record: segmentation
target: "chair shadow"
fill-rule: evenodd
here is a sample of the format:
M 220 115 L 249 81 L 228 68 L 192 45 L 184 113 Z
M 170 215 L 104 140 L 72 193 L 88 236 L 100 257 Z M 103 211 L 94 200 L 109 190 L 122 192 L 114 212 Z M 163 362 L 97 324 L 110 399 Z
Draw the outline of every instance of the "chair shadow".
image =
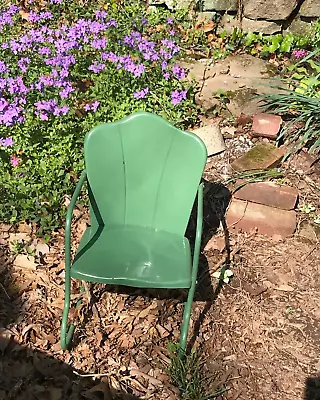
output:
M 203 250 L 208 242 L 213 236 L 221 225 L 224 233 L 226 252 L 225 261 L 221 270 L 223 276 L 224 271 L 230 266 L 230 245 L 229 234 L 224 216 L 231 197 L 231 193 L 224 185 L 203 180 L 204 186 L 204 210 L 203 231 L 201 247 L 201 253 L 199 261 L 198 282 L 195 300 L 205 302 L 204 308 L 194 325 L 194 329 L 191 340 L 189 342 L 189 347 L 192 348 L 199 333 L 200 328 L 205 316 L 213 304 L 220 292 L 224 281 L 220 279 L 217 286 L 213 289 L 211 281 L 208 261 L 203 254 Z M 93 304 L 106 292 L 114 292 L 118 294 L 124 294 L 128 296 L 128 302 L 132 302 L 139 296 L 143 296 L 150 299 L 169 300 L 176 300 L 182 303 L 187 297 L 188 289 L 160 289 L 140 288 L 116 285 L 103 285 L 98 296 L 91 295 L 91 303 L 88 308 L 82 324 L 84 324 L 90 319 Z M 188 226 L 186 230 L 186 235 L 192 247 L 196 231 L 197 211 L 197 202 L 195 201 L 191 214 Z M 97 240 L 103 229 L 102 226 L 91 239 L 76 256 L 78 257 Z M 76 331 L 73 341 L 73 346 L 79 342 Z
M 320 400 L 320 374 L 317 376 L 312 376 L 307 378 L 305 383 L 305 387 L 304 400 Z
M 13 296 L 9 297 L 6 291 L 10 289 L 11 274 L 9 265 L 0 275 L 1 286 L 0 291 L 0 400 L 48 400 L 52 399 L 69 400 L 89 399 L 93 400 L 108 399 L 136 400 L 140 398 L 128 393 L 122 392 L 111 387 L 107 378 L 98 378 L 87 376 L 82 370 L 77 370 L 70 365 L 42 351 L 22 345 L 13 339 L 14 335 L 28 335 L 28 342 L 37 346 L 37 337 L 30 332 L 20 333 L 19 322 L 23 316 L 23 300 L 20 304 Z M 48 343 L 48 349 L 54 344 Z
M 204 248 L 217 231 L 220 225 L 223 231 L 225 243 L 225 260 L 221 268 L 221 278 L 224 274 L 224 271 L 230 267 L 231 259 L 230 237 L 225 218 L 225 213 L 231 198 L 231 194 L 228 188 L 222 184 L 204 181 L 205 192 L 203 239 L 201 249 L 202 251 L 199 264 L 198 282 L 195 300 L 205 302 L 204 308 L 194 323 L 193 333 L 188 343 L 189 351 L 194 346 L 196 339 L 199 335 L 201 326 L 204 321 L 205 317 L 213 305 L 223 286 L 223 279 L 220 278 L 217 285 L 213 287 L 210 275 L 210 267 L 207 259 L 203 253 Z

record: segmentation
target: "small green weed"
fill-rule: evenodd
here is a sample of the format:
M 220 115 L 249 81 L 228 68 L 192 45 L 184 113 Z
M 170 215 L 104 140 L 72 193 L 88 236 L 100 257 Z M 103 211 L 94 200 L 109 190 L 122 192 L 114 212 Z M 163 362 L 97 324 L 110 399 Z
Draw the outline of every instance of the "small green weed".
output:
M 36 254 L 35 250 L 28 246 L 26 246 L 27 243 L 23 240 L 13 240 L 11 243 L 11 252 L 13 255 L 24 254 L 28 255 L 29 256 L 35 256 Z
M 239 180 L 243 180 L 243 183 L 240 184 L 235 187 L 234 190 L 235 191 L 239 189 L 249 183 L 260 182 L 267 179 L 279 179 L 283 177 L 283 173 L 278 169 L 263 169 L 259 170 L 255 170 L 247 171 L 236 173 L 231 177 L 227 179 L 223 182 L 223 184 L 234 183 L 238 181 Z
M 198 353 L 194 351 L 181 357 L 180 349 L 178 344 L 170 343 L 169 342 L 168 347 L 170 354 L 170 365 L 168 369 L 168 373 L 173 383 L 180 391 L 182 399 L 191 400 L 206 400 L 213 399 L 227 390 L 224 388 L 209 395 L 205 395 L 203 386 L 206 379 L 201 376 L 201 365 Z

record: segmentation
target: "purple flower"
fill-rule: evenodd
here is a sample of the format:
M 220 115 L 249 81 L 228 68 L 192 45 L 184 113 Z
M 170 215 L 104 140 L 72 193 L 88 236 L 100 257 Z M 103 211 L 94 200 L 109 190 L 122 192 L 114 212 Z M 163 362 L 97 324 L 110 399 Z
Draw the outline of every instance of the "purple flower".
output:
M 48 56 L 51 55 L 51 51 L 50 48 L 46 47 L 42 47 L 37 50 L 40 55 L 44 55 Z
M 163 78 L 167 80 L 170 79 L 170 74 L 171 73 L 168 72 L 164 73 L 163 77 L 165 77 Z
M 173 19 L 169 17 L 168 19 L 167 17 L 167 23 L 171 25 L 173 23 Z
M 91 106 L 91 110 L 94 112 L 96 112 L 100 104 L 99 101 L 94 101 L 96 102 L 93 102 Z
M 292 53 L 292 55 L 298 59 L 301 59 L 306 57 L 307 53 L 307 51 L 305 50 L 293 50 Z
M 133 73 L 135 77 L 140 77 L 143 73 L 145 70 L 145 66 L 143 64 L 139 64 L 137 65 L 136 65 Z
M 105 49 L 107 46 L 107 39 L 103 38 L 99 39 L 92 40 L 91 45 L 94 48 L 99 50 L 101 49 Z
M 32 11 L 30 11 L 28 17 L 28 21 L 31 22 L 36 22 L 40 21 L 40 17 L 39 16 L 36 12 Z
M 27 67 L 28 65 L 31 61 L 29 57 L 24 57 L 19 60 L 17 64 L 18 64 L 18 66 L 23 73 L 26 73 L 27 71 Z
M 70 110 L 70 108 L 69 107 L 65 105 L 66 106 L 59 107 L 61 108 L 57 107 L 56 107 L 53 112 L 54 115 L 58 117 L 62 115 L 66 115 Z
M 95 13 L 95 17 L 98 19 L 105 19 L 107 15 L 107 13 L 103 10 L 97 10 Z
M 112 26 L 116 28 L 117 28 L 118 25 L 116 20 L 112 19 L 111 19 L 107 22 L 106 27 L 108 28 Z
M 105 64 L 101 63 L 98 63 L 96 60 L 92 65 L 88 67 L 89 70 L 95 73 L 99 73 L 100 72 L 105 68 Z
M 84 107 L 84 110 L 87 111 L 91 111 L 96 112 L 100 104 L 99 100 L 94 102 L 90 104 L 86 104 Z
M 41 20 L 45 20 L 52 19 L 53 17 L 53 15 L 49 12 L 41 12 L 39 15 L 39 19 Z
M 175 36 L 175 30 L 171 29 L 173 30 L 169 30 L 169 35 L 171 36 Z
M 20 121 L 22 111 L 23 111 L 22 107 L 15 103 L 9 103 L 6 99 L 2 98 L 0 98 L 0 124 L 6 125 L 7 126 L 11 126 L 16 123 Z
M 8 69 L 5 63 L 4 62 L 0 60 L 0 74 L 3 73 L 8 73 Z
M 21 9 L 22 8 L 15 5 L 11 5 L 11 7 L 10 5 L 7 11 L 8 14 L 11 15 L 17 14 Z
M 74 90 L 71 86 L 66 86 L 63 90 L 59 92 L 59 93 L 62 99 L 63 98 L 68 98 L 71 92 L 75 91 Z
M 46 113 L 42 112 L 38 114 L 40 115 L 39 116 L 41 120 L 47 121 L 48 119 L 48 115 Z
M 102 60 L 105 60 L 115 63 L 119 61 L 119 56 L 112 52 L 106 53 L 103 52 L 102 54 L 101 52 L 101 56 Z
M 175 77 L 179 80 L 184 79 L 185 77 L 185 70 L 178 65 L 175 65 L 172 69 L 172 71 Z
M 14 144 L 14 142 L 12 138 L 11 137 L 7 137 L 5 138 L 0 138 L 0 146 L 9 147 L 13 146 Z
M 149 91 L 149 88 L 147 87 L 139 91 L 134 92 L 133 95 L 135 99 L 140 99 L 145 98 Z
M 187 90 L 182 90 L 180 93 L 178 90 L 174 90 L 172 93 L 172 98 L 171 103 L 174 105 L 176 105 L 180 103 L 181 101 L 186 99 Z
M 50 3 L 53 4 L 60 4 L 64 1 L 62 0 L 50 0 Z
M 148 19 L 147 19 L 143 17 L 141 20 L 141 24 L 144 25 L 148 24 Z
M 161 40 L 162 45 L 168 49 L 171 50 L 172 54 L 176 54 L 180 50 L 179 46 L 177 46 L 173 40 L 163 39 L 165 40 Z

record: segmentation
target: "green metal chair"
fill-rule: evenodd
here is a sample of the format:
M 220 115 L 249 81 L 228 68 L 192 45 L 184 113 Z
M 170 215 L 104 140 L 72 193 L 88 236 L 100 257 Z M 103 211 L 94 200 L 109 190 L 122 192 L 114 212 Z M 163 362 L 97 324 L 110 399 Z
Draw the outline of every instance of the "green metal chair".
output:
M 187 301 L 185 305 L 180 341 L 180 350 L 185 351 L 192 304 L 195 290 L 202 232 L 203 198 L 203 187 L 200 183 L 207 157 L 206 147 L 196 135 L 179 130 L 160 117 L 144 112 L 139 112 L 117 122 L 105 124 L 96 127 L 86 135 L 84 146 L 84 152 L 86 169 L 81 175 L 67 212 L 65 238 L 65 297 L 61 331 L 61 347 L 66 350 L 69 345 L 74 331 L 73 323 L 68 329 L 68 318 L 70 303 L 70 291 L 71 277 L 86 281 L 143 288 L 189 288 Z M 84 233 L 72 263 L 70 246 L 72 213 L 84 182 L 87 182 L 90 210 L 90 225 Z M 197 193 L 198 192 L 196 237 L 192 260 L 189 242 L 184 236 Z

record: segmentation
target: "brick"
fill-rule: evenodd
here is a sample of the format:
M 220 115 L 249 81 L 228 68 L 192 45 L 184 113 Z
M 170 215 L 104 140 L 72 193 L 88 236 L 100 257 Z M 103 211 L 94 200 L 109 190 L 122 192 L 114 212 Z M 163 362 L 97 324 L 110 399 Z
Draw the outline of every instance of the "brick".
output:
M 261 113 L 257 114 L 253 117 L 253 121 L 252 130 L 254 136 L 258 136 L 265 137 L 271 139 L 276 139 L 278 135 L 282 122 L 282 117 L 272 114 Z
M 278 185 L 271 182 L 258 182 L 256 183 L 250 183 L 242 187 L 237 191 L 235 192 L 234 197 L 241 200 L 249 201 L 285 210 L 291 210 L 295 208 L 297 202 L 298 196 L 298 190 L 290 186 Z
M 273 168 L 281 164 L 281 161 L 287 150 L 284 146 L 278 148 L 272 144 L 268 143 L 259 143 L 252 148 L 246 153 L 242 156 L 234 161 L 231 165 L 232 168 L 237 171 L 243 171 L 255 169 L 262 169 Z
M 272 207 L 255 203 L 243 201 L 238 199 L 233 199 L 228 209 L 226 220 L 227 225 L 230 232 L 240 232 L 238 231 L 249 232 L 256 231 L 260 234 L 269 236 L 278 235 L 285 237 L 292 235 L 296 228 L 296 215 L 295 211 L 282 210 Z

